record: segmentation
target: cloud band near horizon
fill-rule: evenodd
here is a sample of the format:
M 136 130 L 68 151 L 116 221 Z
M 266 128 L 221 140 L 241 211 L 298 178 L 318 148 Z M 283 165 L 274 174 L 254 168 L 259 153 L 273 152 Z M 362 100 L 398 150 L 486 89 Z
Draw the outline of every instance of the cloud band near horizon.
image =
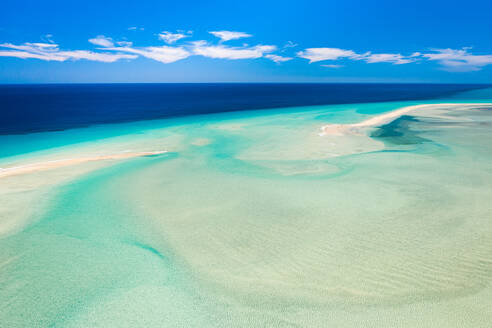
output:
M 168 45 L 134 47 L 132 42 L 124 40 L 116 41 L 102 34 L 87 40 L 97 48 L 93 50 L 61 50 L 58 45 L 52 41 L 51 36 L 44 42 L 28 42 L 18 45 L 7 43 L 0 44 L 0 57 L 13 57 L 23 59 L 33 59 L 62 62 L 70 60 L 85 60 L 108 63 L 124 60 L 133 60 L 139 57 L 143 57 L 167 64 L 182 60 L 192 56 L 200 56 L 214 59 L 237 60 L 264 58 L 278 64 L 290 61 L 296 57 L 308 60 L 310 64 L 320 62 L 322 67 L 339 68 L 344 66 L 339 61 L 361 61 L 368 64 L 383 63 L 389 63 L 395 65 L 411 64 L 420 61 L 428 61 L 437 62 L 441 69 L 452 72 L 460 72 L 477 71 L 488 65 L 492 65 L 492 54 L 476 55 L 472 54 L 469 48 L 455 49 L 447 48 L 430 49 L 426 52 L 417 52 L 407 55 L 399 53 L 374 53 L 370 51 L 362 52 L 347 49 L 323 47 L 315 48 L 307 48 L 289 56 L 284 55 L 285 50 L 298 45 L 290 41 L 286 42 L 288 46 L 280 47 L 282 55 L 274 53 L 280 49 L 275 45 L 248 45 L 232 46 L 223 44 L 229 41 L 254 37 L 248 33 L 221 30 L 208 32 L 219 39 L 218 43 L 202 40 L 191 41 L 175 45 L 181 40 L 192 36 L 193 31 L 162 32 L 157 35 L 159 39 Z

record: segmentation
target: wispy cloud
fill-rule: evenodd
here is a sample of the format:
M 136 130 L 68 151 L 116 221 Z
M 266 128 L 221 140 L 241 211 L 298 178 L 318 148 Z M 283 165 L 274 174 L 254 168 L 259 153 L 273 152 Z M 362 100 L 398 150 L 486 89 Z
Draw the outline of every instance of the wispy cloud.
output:
M 230 47 L 222 45 L 210 45 L 205 41 L 196 41 L 192 43 L 192 50 L 194 54 L 202 56 L 211 58 L 228 59 L 234 60 L 235 59 L 251 59 L 263 57 L 264 54 L 272 52 L 276 50 L 276 46 L 268 45 L 259 45 L 251 47 Z
M 221 39 L 221 42 L 226 42 L 226 41 L 238 39 L 243 38 L 252 37 L 252 35 L 243 32 L 227 31 L 224 30 L 220 31 L 214 31 L 208 32 L 211 34 Z
M 224 44 L 225 41 L 247 38 L 253 36 L 247 33 L 223 30 L 208 32 L 221 40 L 219 42 L 201 41 L 184 42 L 179 46 L 173 45 L 181 39 L 191 37 L 193 31 L 178 30 L 174 32 L 166 31 L 159 33 L 157 37 L 170 45 L 137 47 L 125 38 L 120 41 L 114 40 L 110 37 L 99 35 L 87 41 L 97 46 L 97 50 L 63 50 L 53 40 L 53 35 L 47 34 L 41 37 L 42 42 L 28 42 L 21 44 L 4 43 L 0 44 L 0 57 L 13 57 L 25 59 L 29 58 L 50 61 L 85 60 L 103 62 L 113 62 L 123 59 L 134 59 L 140 56 L 168 64 L 193 56 L 201 56 L 210 58 L 231 60 L 265 58 L 277 64 L 293 60 L 293 56 L 286 56 L 290 48 L 297 47 L 296 43 L 289 41 L 283 46 L 279 48 L 274 45 L 255 45 L 229 46 Z M 369 64 L 380 63 L 386 63 L 396 65 L 408 64 L 419 61 L 432 61 L 438 63 L 443 70 L 454 72 L 461 72 L 478 71 L 488 65 L 492 65 L 492 54 L 474 55 L 469 48 L 453 49 L 433 49 L 423 52 L 414 52 L 409 55 L 398 53 L 373 53 L 369 51 L 360 53 L 349 49 L 321 47 L 309 48 L 296 52 L 297 57 L 307 59 L 311 63 L 321 62 L 321 66 L 334 69 L 342 67 L 348 61 L 361 61 Z M 143 30 L 143 28 L 132 27 L 128 30 Z
M 60 56 L 38 54 L 36 53 L 31 53 L 23 51 L 11 50 L 0 50 L 0 57 L 12 57 L 24 59 L 38 59 L 46 61 L 65 61 L 67 58 Z
M 67 59 L 76 60 L 83 59 L 91 61 L 96 61 L 109 63 L 117 61 L 121 59 L 134 59 L 138 56 L 123 54 L 100 53 L 84 50 L 76 50 L 72 51 L 62 51 L 57 54 L 65 57 L 66 55 Z
M 116 42 L 117 45 L 125 47 L 131 47 L 133 44 L 133 42 L 127 41 L 120 41 Z
M 455 72 L 460 72 L 479 71 L 484 67 L 492 64 L 492 55 L 474 55 L 468 51 L 471 48 L 453 49 L 448 48 L 446 49 L 432 49 L 433 53 L 426 53 L 421 55 L 431 61 L 437 61 L 442 66 L 444 70 Z
M 179 40 L 190 36 L 190 35 L 178 32 L 179 33 L 173 33 L 168 31 L 164 31 L 159 34 L 158 35 L 159 38 L 168 44 L 172 44 Z
M 321 65 L 322 67 L 333 68 L 339 68 L 343 67 L 343 65 L 331 64 L 325 64 Z
M 26 51 L 35 53 L 50 52 L 54 52 L 58 51 L 58 46 L 57 44 L 49 43 L 25 43 L 21 45 L 16 45 L 8 43 L 2 43 L 4 44 L 0 44 L 0 47 Z
M 53 39 L 52 41 L 53 35 L 51 34 L 46 34 L 40 38 L 45 42 L 50 43 L 54 43 Z
M 145 29 L 141 27 L 140 28 L 138 27 L 132 26 L 134 27 L 129 27 L 128 30 L 130 30 L 134 31 L 139 30 L 143 31 Z
M 368 63 L 383 63 L 381 62 L 391 63 L 397 65 L 405 64 L 410 63 L 415 61 L 417 60 L 413 57 L 417 57 L 419 55 L 415 56 L 416 55 L 412 56 L 406 57 L 400 54 L 372 54 L 368 53 L 370 54 L 364 55 L 360 58 L 364 60 Z
M 1 50 L 0 56 L 5 57 L 15 57 L 25 59 L 29 58 L 33 58 L 48 61 L 63 61 L 67 60 L 66 56 L 59 55 L 59 49 L 57 44 L 45 43 L 25 43 L 20 45 L 16 45 L 8 43 L 3 43 L 5 44 L 0 44 L 0 47 L 5 48 L 12 49 L 14 50 Z
M 268 54 L 264 57 L 267 58 L 271 60 L 276 63 L 279 63 L 289 61 L 293 59 L 292 57 L 286 57 L 273 54 Z
M 351 58 L 358 56 L 354 51 L 337 48 L 308 48 L 303 51 L 297 52 L 297 56 L 302 58 L 309 59 L 310 63 L 328 60 L 337 60 L 343 58 Z
M 283 49 L 292 48 L 298 46 L 298 44 L 293 42 L 294 41 L 287 41 L 287 42 L 283 47 Z
M 186 58 L 190 56 L 190 52 L 182 47 L 177 47 L 163 46 L 157 47 L 151 46 L 149 47 L 134 48 L 130 47 L 122 47 L 104 48 L 107 50 L 129 53 L 142 56 L 151 59 L 161 62 L 166 64 L 175 62 Z
M 329 60 L 333 61 L 342 59 L 357 60 L 362 60 L 368 63 L 391 63 L 397 65 L 405 64 L 413 62 L 417 60 L 415 57 L 419 56 L 419 53 L 415 53 L 410 56 L 404 56 L 400 54 L 383 53 L 379 54 L 374 54 L 370 52 L 366 52 L 361 54 L 354 52 L 356 51 L 337 48 L 309 48 L 302 51 L 298 52 L 296 56 L 310 60 L 310 63 Z M 322 65 L 326 67 L 341 67 L 339 66 Z
M 104 47 L 113 47 L 114 45 L 112 39 L 103 35 L 102 35 L 97 36 L 97 37 L 89 39 L 88 41 L 93 44 L 96 45 Z
M 25 59 L 32 58 L 48 61 L 58 61 L 62 62 L 68 60 L 78 60 L 82 59 L 101 62 L 114 62 L 123 59 L 133 59 L 138 56 L 118 53 L 107 53 L 95 52 L 84 50 L 60 50 L 56 44 L 44 43 L 25 43 L 21 45 L 17 45 L 6 43 L 0 45 L 3 48 L 14 49 L 12 50 L 0 50 L 0 57 L 13 57 Z

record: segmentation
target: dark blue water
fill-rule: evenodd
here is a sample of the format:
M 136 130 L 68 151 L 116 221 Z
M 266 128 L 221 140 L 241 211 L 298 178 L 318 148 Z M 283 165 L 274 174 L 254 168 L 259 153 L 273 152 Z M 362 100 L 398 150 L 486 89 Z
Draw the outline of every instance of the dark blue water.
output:
M 96 124 L 142 120 L 211 113 L 296 106 L 410 100 L 439 98 L 460 92 L 487 87 L 482 85 L 436 84 L 69 84 L 65 85 L 0 85 L 0 134 L 19 134 L 43 131 L 60 130 Z

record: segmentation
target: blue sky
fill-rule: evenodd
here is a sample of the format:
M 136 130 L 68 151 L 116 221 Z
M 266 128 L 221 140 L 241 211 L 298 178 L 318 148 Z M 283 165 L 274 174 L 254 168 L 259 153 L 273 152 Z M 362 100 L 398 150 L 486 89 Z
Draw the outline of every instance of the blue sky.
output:
M 492 83 L 492 1 L 394 1 L 184 1 L 62 1 L 2 0 L 0 16 L 0 83 L 105 82 L 431 82 Z

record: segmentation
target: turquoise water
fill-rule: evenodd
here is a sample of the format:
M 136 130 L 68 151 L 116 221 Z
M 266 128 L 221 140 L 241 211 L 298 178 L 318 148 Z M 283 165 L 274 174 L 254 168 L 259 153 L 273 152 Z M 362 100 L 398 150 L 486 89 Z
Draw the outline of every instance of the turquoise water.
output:
M 0 320 L 2 327 L 354 327 L 488 327 L 492 319 L 492 259 L 492 205 L 492 154 L 492 111 L 489 106 L 459 106 L 423 109 L 372 130 L 370 136 L 319 136 L 320 127 L 329 123 L 354 123 L 397 108 L 422 103 L 492 102 L 490 88 L 436 101 L 339 105 L 219 114 L 185 118 L 96 126 L 84 129 L 0 137 L 1 148 L 0 168 L 63 158 L 130 151 L 168 150 L 166 154 L 124 160 L 93 162 L 1 179 L 0 184 Z

